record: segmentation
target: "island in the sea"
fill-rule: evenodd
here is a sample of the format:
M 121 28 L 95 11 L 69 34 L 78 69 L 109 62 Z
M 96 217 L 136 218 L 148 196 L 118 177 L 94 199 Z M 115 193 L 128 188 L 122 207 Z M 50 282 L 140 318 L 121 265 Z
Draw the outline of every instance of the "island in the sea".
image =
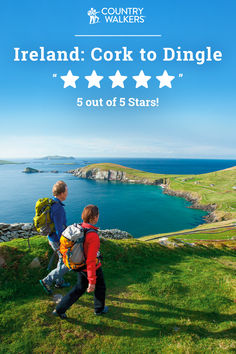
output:
M 46 156 L 38 159 L 41 160 L 75 160 L 75 157 L 69 156 L 70 157 L 64 156 L 55 155 L 51 156 Z
M 37 173 L 43 172 L 41 171 L 40 170 L 29 167 L 26 167 L 24 171 L 21 172 L 28 174 Z
M 13 164 L 22 164 L 22 162 L 18 163 L 20 162 L 16 162 L 5 160 L 0 160 L 0 165 Z

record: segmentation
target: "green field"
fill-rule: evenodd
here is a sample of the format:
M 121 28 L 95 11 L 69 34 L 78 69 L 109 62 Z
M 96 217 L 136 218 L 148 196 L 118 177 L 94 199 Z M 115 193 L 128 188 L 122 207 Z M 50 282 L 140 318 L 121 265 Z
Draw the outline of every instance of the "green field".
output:
M 172 178 L 170 182 L 170 188 L 173 190 L 179 190 L 194 193 L 200 197 L 200 201 L 202 205 L 211 204 L 217 204 L 217 211 L 219 219 L 225 220 L 235 218 L 236 216 L 236 190 L 232 188 L 236 186 L 236 167 L 234 167 L 229 169 L 210 173 L 206 174 L 189 176 Z
M 236 288 L 235 277 L 236 264 L 234 247 L 236 242 L 230 241 L 217 247 L 207 247 L 203 245 L 194 248 L 186 246 L 175 249 L 168 249 L 154 242 L 143 242 L 134 239 L 122 241 L 103 240 L 101 246 L 104 257 L 103 266 L 107 287 L 107 303 L 110 312 L 102 317 L 93 316 L 92 295 L 87 294 L 67 311 L 68 319 L 54 318 L 51 313 L 55 306 L 52 301 L 43 291 L 38 282 L 47 272 L 46 268 L 51 252 L 45 237 L 37 236 L 31 239 L 31 250 L 27 249 L 27 240 L 16 240 L 0 245 L 0 254 L 6 261 L 6 266 L 0 269 L 0 294 L 1 308 L 0 319 L 1 353 L 149 353 L 231 353 L 236 350 L 235 311 Z M 28 266 L 35 257 L 39 257 L 42 267 L 31 270 Z M 73 284 L 76 280 L 76 273 L 70 273 L 67 277 Z
M 183 234 L 180 238 L 184 240 L 189 240 L 187 239 L 196 240 L 229 240 L 233 238 L 235 238 L 236 240 L 236 228 L 228 229 L 229 228 L 222 229 L 218 230 L 214 230 L 206 232 L 191 233 L 184 235 Z
M 231 221 L 226 221 L 199 225 L 199 226 L 193 229 L 183 230 L 175 232 L 158 234 L 145 236 L 138 238 L 141 241 L 153 241 L 158 242 L 161 238 L 165 238 L 185 240 L 232 240 L 236 239 L 236 220 L 229 220 Z
M 103 170 L 111 170 L 122 171 L 126 173 L 127 178 L 145 183 L 146 180 L 152 182 L 156 180 L 163 179 L 168 185 L 171 190 L 181 192 L 189 193 L 192 197 L 197 198 L 202 205 L 216 204 L 217 208 L 215 213 L 219 221 L 220 220 L 228 220 L 236 218 L 236 189 L 232 188 L 236 186 L 236 166 L 228 169 L 205 174 L 195 175 L 173 175 L 155 174 L 137 170 L 114 164 L 104 163 L 102 164 L 95 164 L 84 167 L 83 170 L 90 170 L 96 168 Z

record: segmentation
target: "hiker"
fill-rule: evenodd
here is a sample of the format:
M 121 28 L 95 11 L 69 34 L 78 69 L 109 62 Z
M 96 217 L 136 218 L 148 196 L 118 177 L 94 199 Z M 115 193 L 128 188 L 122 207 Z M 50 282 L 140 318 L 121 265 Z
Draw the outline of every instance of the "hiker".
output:
M 94 305 L 95 315 L 100 315 L 108 313 L 108 308 L 105 304 L 105 295 L 106 289 L 100 260 L 98 257 L 97 259 L 100 246 L 100 242 L 96 225 L 99 218 L 99 211 L 97 206 L 93 205 L 87 205 L 82 212 L 82 221 L 83 219 L 82 227 L 88 230 L 85 235 L 84 248 L 84 252 L 86 263 L 84 270 L 78 271 L 78 279 L 76 284 L 72 290 L 64 296 L 53 312 L 53 315 L 58 316 L 63 319 L 68 317 L 65 313 L 68 308 L 78 300 L 85 292 L 87 289 L 87 293 L 94 292 Z
M 50 211 L 50 217 L 53 222 L 55 227 L 55 231 L 48 235 L 49 244 L 52 248 L 54 252 L 56 252 L 59 258 L 58 260 L 57 267 L 53 270 L 43 279 L 39 281 L 45 291 L 48 295 L 52 294 L 51 286 L 55 281 L 55 287 L 60 288 L 69 287 L 71 283 L 66 283 L 63 278 L 64 274 L 70 270 L 64 265 L 63 261 L 62 256 L 59 250 L 60 246 L 60 238 L 62 234 L 66 227 L 66 216 L 63 203 L 66 199 L 68 194 L 68 189 L 66 183 L 62 181 L 57 181 L 54 185 L 52 189 L 54 203 L 52 205 Z

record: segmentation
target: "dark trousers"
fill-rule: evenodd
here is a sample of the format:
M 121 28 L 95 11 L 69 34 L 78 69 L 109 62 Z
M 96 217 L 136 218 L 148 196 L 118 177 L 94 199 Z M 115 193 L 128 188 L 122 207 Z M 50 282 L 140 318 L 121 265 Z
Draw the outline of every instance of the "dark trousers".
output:
M 64 296 L 58 305 L 57 304 L 56 311 L 60 314 L 65 313 L 68 308 L 73 304 L 84 294 L 87 289 L 88 285 L 87 272 L 78 272 L 78 279 L 76 284 L 71 291 Z M 96 313 L 97 313 L 101 312 L 104 308 L 105 304 L 105 296 L 106 288 L 103 274 L 102 269 L 101 267 L 96 270 L 96 276 L 97 276 L 95 289 L 94 292 L 94 308 Z

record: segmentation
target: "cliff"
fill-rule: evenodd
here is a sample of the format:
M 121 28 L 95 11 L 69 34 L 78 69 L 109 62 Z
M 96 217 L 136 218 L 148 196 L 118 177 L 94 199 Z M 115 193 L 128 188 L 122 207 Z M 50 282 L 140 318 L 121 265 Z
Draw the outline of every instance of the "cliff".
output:
M 131 177 L 126 171 L 111 169 L 104 170 L 104 169 L 98 167 L 94 168 L 89 168 L 88 170 L 87 165 L 86 167 L 78 168 L 74 170 L 68 171 L 68 173 L 72 173 L 76 177 L 94 180 L 118 181 L 120 182 L 127 183 L 147 184 L 152 185 L 159 185 L 167 183 L 167 179 L 166 178 L 162 178 L 151 180 L 153 179 L 147 178 L 140 178 L 140 176 L 135 176 Z

